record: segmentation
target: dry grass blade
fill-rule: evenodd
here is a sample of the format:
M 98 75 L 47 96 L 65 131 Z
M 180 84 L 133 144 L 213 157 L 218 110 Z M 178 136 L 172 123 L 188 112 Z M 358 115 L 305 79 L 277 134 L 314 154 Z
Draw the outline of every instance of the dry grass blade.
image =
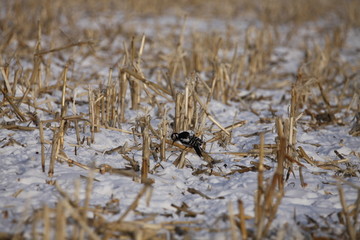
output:
M 256 204 L 255 213 L 256 221 L 255 221 L 257 229 L 256 230 L 256 239 L 261 239 L 267 236 L 267 234 L 274 219 L 275 219 L 277 210 L 281 202 L 284 192 L 283 173 L 284 169 L 283 164 L 285 159 L 286 145 L 286 140 L 284 137 L 282 130 L 283 130 L 281 122 L 278 119 L 278 128 L 279 140 L 280 140 L 277 157 L 277 167 L 274 174 L 269 183 L 265 186 L 262 184 L 263 176 L 260 170 L 261 163 L 259 163 L 259 171 L 258 180 L 262 181 L 258 185 L 258 189 L 255 202 Z M 260 146 L 260 153 L 262 151 L 264 144 L 261 139 Z
M 94 127 L 103 128 L 114 131 L 125 133 L 130 134 L 134 134 L 134 132 L 118 128 L 111 127 L 107 126 L 99 125 L 94 124 Z M 135 135 L 141 136 L 141 134 L 139 133 L 135 133 Z
M 94 43 L 91 41 L 80 41 L 82 42 L 73 43 L 59 47 L 47 50 L 44 50 L 39 52 L 35 54 L 36 56 L 45 55 L 51 53 L 57 52 L 70 48 L 83 45 L 91 45 Z
M 167 97 L 167 96 L 171 96 L 171 93 L 167 90 L 157 84 L 153 82 L 151 82 L 146 79 L 137 73 L 132 71 L 128 69 L 123 68 L 122 67 L 121 72 L 124 72 L 132 76 L 136 79 L 139 80 L 150 87 L 156 93 L 161 95 L 169 100 L 172 100 Z
M 194 188 L 188 188 L 187 191 L 192 194 L 197 194 L 206 199 L 212 199 L 212 198 L 203 193 L 198 190 L 197 190 Z
M 259 155 L 259 151 L 257 150 L 258 151 L 242 152 L 211 152 L 211 154 L 215 154 L 232 155 L 242 157 L 253 156 L 257 156 Z M 269 152 L 269 154 L 271 153 L 273 152 Z
M 61 107 L 61 111 L 60 115 L 61 121 L 60 119 L 59 134 L 59 148 L 62 149 L 64 148 L 64 144 L 65 126 L 65 122 L 64 117 L 66 116 L 67 110 L 67 106 L 65 103 L 66 96 L 67 80 L 67 73 L 68 69 L 69 68 L 65 67 L 63 73 L 63 83 L 62 90 Z
M 303 174 L 302 171 L 302 167 L 299 168 L 299 173 L 301 185 L 303 188 L 307 186 L 308 185 L 304 180 Z
M 18 125 L 0 125 L 0 128 L 5 129 L 11 130 L 16 131 L 14 130 L 23 131 L 33 131 L 38 129 L 35 127 L 20 126 Z
M 142 158 L 141 177 L 141 182 L 143 183 L 147 181 L 150 163 L 149 164 L 150 158 L 150 143 L 149 130 L 150 118 L 149 116 L 142 118 L 142 127 L 141 125 L 142 131 L 143 144 L 142 149 Z
M 228 131 L 232 131 L 234 129 L 242 126 L 246 124 L 246 121 L 242 121 L 238 122 L 224 128 L 224 129 Z M 221 138 L 221 136 L 218 135 L 220 132 L 215 132 L 214 135 L 217 135 L 219 136 L 216 136 L 211 139 L 206 142 L 209 143 L 210 143 L 215 141 Z
M 306 166 L 301 163 L 289 155 L 287 154 L 285 154 L 285 157 L 287 161 L 288 159 L 291 163 L 295 163 L 301 167 L 305 167 L 306 169 Z
M 162 123 L 161 121 L 160 136 L 161 136 L 160 143 L 160 160 L 162 161 L 166 161 L 166 135 L 168 131 L 168 123 L 165 117 L 167 112 L 166 110 L 165 113 L 163 116 Z
M 317 165 L 312 158 L 308 156 L 308 155 L 305 151 L 300 145 L 298 149 L 297 150 L 297 151 L 300 157 L 302 157 L 307 162 L 312 165 Z
M 9 97 L 1 87 L 0 90 L 5 98 L 7 100 L 14 111 L 19 120 L 22 122 L 26 121 L 26 117 L 25 116 L 20 110 L 16 104 L 14 104 L 13 100 L 12 102 L 10 95 Z
M 181 169 L 185 167 L 186 160 L 185 156 L 187 152 L 185 150 L 185 148 L 173 163 L 176 167 Z
M 66 217 L 64 209 L 66 205 L 66 203 L 64 203 L 64 200 L 59 200 L 56 207 L 56 234 L 55 232 L 56 238 L 57 240 L 61 240 L 66 239 Z
M 48 206 L 46 204 L 43 209 L 43 215 L 44 229 L 43 234 L 44 232 L 43 239 L 45 240 L 49 240 L 50 238 L 51 221 L 50 220 L 50 210 Z
M 181 114 L 182 112 L 182 103 L 183 95 L 181 93 L 177 93 L 175 99 L 175 111 L 174 128 L 174 132 L 181 132 L 179 131 L 183 130 L 182 123 L 183 125 L 183 121 L 181 121 L 181 119 L 183 115 Z
M 37 239 L 38 237 L 37 229 L 37 225 L 39 221 L 41 218 L 41 213 L 40 211 L 36 211 L 34 214 L 32 222 L 31 235 L 32 239 Z
M 345 180 L 345 179 L 335 176 L 334 177 L 335 179 L 341 182 L 354 188 L 358 190 L 360 190 L 360 186 L 357 185 L 351 182 Z
M 58 183 L 55 183 L 56 190 L 58 191 L 62 198 L 69 202 L 70 205 L 75 208 L 79 208 L 79 205 L 77 201 L 72 200 L 68 193 L 63 190 L 59 185 Z M 87 178 L 88 181 L 91 179 Z
M 207 110 L 207 108 L 202 102 L 199 96 L 195 93 L 194 92 L 194 96 L 199 104 L 200 104 L 203 110 L 209 119 L 215 124 L 224 132 L 228 135 L 230 136 L 230 134 L 219 122 L 215 120 Z
M 48 176 L 51 177 L 55 174 L 54 173 L 55 162 L 58 156 L 60 144 L 60 137 L 58 131 L 54 131 L 52 143 L 51 152 L 50 163 L 49 165 Z
M 2 66 L 0 69 L 3 76 L 5 82 L 5 86 L 7 91 L 12 97 L 13 93 L 12 95 L 12 89 L 11 89 L 7 74 L 6 74 L 4 69 Z
M 65 153 L 64 152 L 60 150 L 58 154 L 57 153 L 57 158 L 67 162 L 70 166 L 73 165 L 75 165 L 83 169 L 88 170 L 95 170 L 90 167 L 86 165 L 82 164 L 67 157 Z
M 119 85 L 120 89 L 119 89 L 120 107 L 120 114 L 119 119 L 120 123 L 124 123 L 125 121 L 125 116 L 126 104 L 125 100 L 127 87 L 128 83 L 127 78 L 127 74 L 124 72 L 122 72 L 122 74 L 120 70 L 120 76 L 119 79 L 120 83 Z
M 173 145 L 183 150 L 182 153 L 183 154 L 187 153 L 188 152 L 196 153 L 194 149 L 192 148 L 187 147 L 176 142 L 174 142 L 168 139 L 166 139 L 166 143 L 169 145 Z M 219 162 L 214 159 L 207 153 L 204 151 L 201 153 L 203 154 L 203 158 L 200 159 L 203 160 L 209 164 L 210 164 L 210 166 L 214 163 Z M 180 158 L 176 158 L 178 159 L 173 163 L 177 166 L 178 166 L 180 159 Z M 180 161 L 184 163 L 185 160 L 183 158 L 183 160 Z M 175 163 L 176 161 L 176 165 Z M 182 156 L 181 158 L 182 159 Z
M 256 195 L 257 198 L 255 202 L 256 203 L 255 208 L 255 220 L 259 225 L 261 227 L 259 227 L 261 230 L 263 223 L 260 222 L 264 220 L 262 218 L 263 212 L 262 214 L 263 208 L 262 204 L 261 206 L 263 195 L 264 195 L 263 176 L 264 166 L 263 168 L 264 156 L 264 135 L 262 132 L 260 135 L 260 147 L 259 145 L 260 153 L 259 158 L 258 177 L 258 187 Z
M 247 239 L 248 237 L 246 226 L 246 221 L 244 208 L 243 203 L 241 200 L 238 200 L 238 208 L 239 214 L 240 228 L 242 239 Z
M 202 213 L 198 213 L 190 210 L 189 208 L 190 208 L 187 204 L 183 202 L 181 206 L 176 206 L 175 204 L 171 204 L 171 206 L 177 209 L 177 213 L 179 214 L 180 212 L 184 212 L 186 217 L 195 217 L 199 214 L 204 214 Z
M 77 222 L 81 227 L 88 235 L 90 239 L 99 240 L 101 239 L 87 223 L 83 216 L 78 210 L 78 209 L 72 207 L 70 203 L 66 201 L 63 202 L 65 206 L 69 211 L 71 215 Z
M 342 204 L 342 213 L 344 214 L 345 220 L 345 224 L 348 235 L 351 240 L 353 240 L 357 239 L 356 236 L 357 235 L 355 227 L 353 224 L 349 215 L 348 208 L 344 195 L 344 193 L 342 188 L 339 184 L 338 186 L 339 195 L 341 206 Z
M 234 213 L 232 202 L 229 202 L 228 207 L 228 213 L 230 225 L 231 237 L 232 240 L 236 240 L 238 239 L 237 230 L 234 217 L 235 214 Z
M 137 208 L 140 198 L 144 196 L 147 191 L 148 191 L 151 186 L 145 183 L 143 187 L 137 195 L 132 203 L 120 217 L 117 221 L 118 224 L 121 224 L 129 213 L 131 212 L 129 211 L 133 211 Z
M 90 125 L 91 137 L 91 143 L 94 143 L 95 125 L 95 114 L 94 97 L 93 92 L 91 87 L 89 85 L 88 91 L 89 111 L 89 120 L 91 127 Z
M 42 171 L 45 172 L 45 147 L 44 143 L 45 145 L 44 132 L 43 128 L 43 124 L 40 120 L 39 125 L 39 133 L 40 137 L 41 151 L 41 161 Z

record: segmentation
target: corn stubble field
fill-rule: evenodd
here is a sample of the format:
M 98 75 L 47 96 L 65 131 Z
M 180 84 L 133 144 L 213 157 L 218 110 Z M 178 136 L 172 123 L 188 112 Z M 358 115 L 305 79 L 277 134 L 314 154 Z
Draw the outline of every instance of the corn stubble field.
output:
M 262 1 L 239 0 L 207 1 L 203 0 L 157 1 L 35 0 L 31 1 L 3 0 L 0 7 L 0 129 L 0 239 L 360 239 L 360 163 L 360 1 L 282 0 Z M 193 149 L 171 140 L 171 134 L 189 130 L 204 141 L 202 157 L 197 156 Z

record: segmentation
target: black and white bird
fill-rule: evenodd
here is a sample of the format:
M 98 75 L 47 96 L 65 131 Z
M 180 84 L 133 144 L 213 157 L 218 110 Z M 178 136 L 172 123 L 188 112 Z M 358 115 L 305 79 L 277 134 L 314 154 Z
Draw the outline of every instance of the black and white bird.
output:
M 184 131 L 180 133 L 172 133 L 171 138 L 173 141 L 173 143 L 177 141 L 178 141 L 183 145 L 187 147 L 193 147 L 199 157 L 202 157 L 202 151 L 201 146 L 203 143 L 203 141 L 199 138 L 192 134 L 186 131 Z

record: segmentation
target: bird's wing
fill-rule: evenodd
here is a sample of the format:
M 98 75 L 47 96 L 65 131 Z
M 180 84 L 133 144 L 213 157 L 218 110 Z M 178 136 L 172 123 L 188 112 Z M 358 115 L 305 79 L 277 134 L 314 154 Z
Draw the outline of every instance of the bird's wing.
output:
M 196 146 L 193 147 L 199 157 L 202 157 L 202 151 L 200 147 Z

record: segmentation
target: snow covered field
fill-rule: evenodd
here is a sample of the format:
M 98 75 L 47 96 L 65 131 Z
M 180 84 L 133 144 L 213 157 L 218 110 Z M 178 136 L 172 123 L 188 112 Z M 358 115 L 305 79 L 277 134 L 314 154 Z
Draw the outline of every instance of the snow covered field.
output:
M 102 7 L 94 1 L 74 3 L 63 1 L 26 3 L 19 1 L 4 1 L 0 14 L 1 87 L 0 104 L 0 240 L 15 237 L 30 239 L 80 239 L 238 239 L 243 238 L 300 239 L 358 239 L 360 235 L 360 186 L 359 182 L 360 156 L 360 115 L 360 38 L 358 2 L 345 0 L 341 9 L 348 18 L 335 11 L 309 19 L 311 15 L 295 15 L 308 7 L 309 0 L 302 6 L 294 0 L 294 19 L 283 22 L 275 17 L 271 20 L 271 14 L 280 14 L 276 8 L 259 8 L 257 13 L 251 6 L 238 4 L 228 0 L 232 10 L 211 1 L 204 13 L 194 14 L 205 5 L 200 1 L 188 7 L 155 1 L 161 9 L 135 1 L 139 6 L 125 1 L 124 5 L 105 0 Z M 191 149 L 172 143 L 170 136 L 175 130 L 191 130 L 205 142 L 205 155 L 202 159 Z M 264 147 L 259 146 L 261 133 L 264 133 Z M 283 1 L 273 1 L 281 8 Z M 33 9 L 35 13 L 27 14 L 27 9 Z M 260 160 L 264 152 L 263 165 Z

